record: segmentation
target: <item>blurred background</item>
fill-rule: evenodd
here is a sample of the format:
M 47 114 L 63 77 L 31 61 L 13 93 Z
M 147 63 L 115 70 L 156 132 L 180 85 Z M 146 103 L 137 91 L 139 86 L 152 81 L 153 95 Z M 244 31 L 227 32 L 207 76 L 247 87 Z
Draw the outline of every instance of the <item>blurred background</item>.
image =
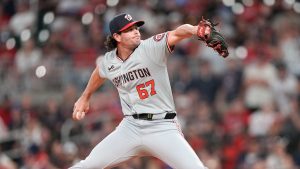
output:
M 186 138 L 208 169 L 300 169 L 300 16 L 300 1 L 294 0 L 121 0 L 2 0 L 0 8 L 0 169 L 64 169 L 87 156 L 93 147 L 113 130 L 123 117 L 121 110 L 117 91 L 109 81 L 95 93 L 91 101 L 91 111 L 83 121 L 77 122 L 72 121 L 71 116 L 74 103 L 83 90 L 95 65 L 96 58 L 105 53 L 104 42 L 109 32 L 108 23 L 115 14 L 126 12 L 132 15 L 137 20 L 145 20 L 146 24 L 141 29 L 143 39 L 175 28 L 184 23 L 196 25 L 203 16 L 221 24 L 216 27 L 225 36 L 230 48 L 230 56 L 224 59 L 195 38 L 184 41 L 177 45 L 168 62 L 169 74 L 179 120 Z M 145 157 L 132 160 L 116 169 L 171 169 L 166 164 L 152 157 Z

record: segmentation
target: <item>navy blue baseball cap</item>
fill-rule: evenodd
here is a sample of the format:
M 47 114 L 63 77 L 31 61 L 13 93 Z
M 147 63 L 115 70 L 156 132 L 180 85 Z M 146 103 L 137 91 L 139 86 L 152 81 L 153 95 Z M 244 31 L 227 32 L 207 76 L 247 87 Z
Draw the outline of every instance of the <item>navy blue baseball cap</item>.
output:
M 131 15 L 124 13 L 116 16 L 110 21 L 109 26 L 111 34 L 112 36 L 114 33 L 118 33 L 125 30 L 131 26 L 133 25 L 137 25 L 139 27 L 143 25 L 144 25 L 144 21 L 134 21 Z

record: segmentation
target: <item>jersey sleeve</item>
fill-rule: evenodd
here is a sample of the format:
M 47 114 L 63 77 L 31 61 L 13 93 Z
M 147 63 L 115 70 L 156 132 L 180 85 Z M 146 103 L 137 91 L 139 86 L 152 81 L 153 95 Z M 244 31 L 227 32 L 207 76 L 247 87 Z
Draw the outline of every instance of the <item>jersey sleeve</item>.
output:
M 105 60 L 104 56 L 99 56 L 96 61 L 96 64 L 99 70 L 99 73 L 100 77 L 104 78 L 108 77 L 106 75 L 106 72 L 104 64 L 104 60 Z
M 144 47 L 148 55 L 147 56 L 150 60 L 160 65 L 165 65 L 167 60 L 167 56 L 168 56 L 172 53 L 174 46 L 170 47 L 167 40 L 168 38 L 168 32 L 163 32 L 165 33 L 158 34 L 151 37 L 145 40 Z

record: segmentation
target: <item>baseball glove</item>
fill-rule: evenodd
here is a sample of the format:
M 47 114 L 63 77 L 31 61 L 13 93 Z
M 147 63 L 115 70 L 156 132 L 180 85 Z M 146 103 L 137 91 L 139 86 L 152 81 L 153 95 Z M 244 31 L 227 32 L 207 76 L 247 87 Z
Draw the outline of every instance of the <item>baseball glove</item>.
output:
M 215 29 L 215 26 L 218 25 L 211 22 L 212 21 L 207 20 L 202 17 L 202 20 L 199 22 L 198 26 L 197 35 L 199 38 L 199 40 L 201 40 L 205 42 L 207 46 L 212 48 L 219 53 L 222 57 L 226 58 L 229 54 L 228 50 L 228 46 L 225 41 L 224 37 Z

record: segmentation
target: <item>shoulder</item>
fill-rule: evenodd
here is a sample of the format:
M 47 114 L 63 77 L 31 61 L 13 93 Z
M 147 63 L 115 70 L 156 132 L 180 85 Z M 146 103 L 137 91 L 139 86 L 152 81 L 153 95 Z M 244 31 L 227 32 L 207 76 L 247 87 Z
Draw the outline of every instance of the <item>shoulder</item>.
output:
M 110 62 L 114 60 L 116 54 L 114 53 L 116 53 L 116 49 L 113 50 L 108 52 L 107 51 L 104 55 L 100 55 L 98 58 L 99 60 L 107 62 Z
M 153 41 L 158 42 L 164 39 L 167 35 L 167 33 L 165 32 L 161 33 L 155 35 L 151 37 L 153 40 Z
M 152 36 L 146 39 L 141 42 L 142 46 L 152 47 L 159 46 L 163 46 L 166 42 L 167 32 L 163 32 L 165 33 L 160 33 Z
M 101 55 L 97 57 L 97 61 L 96 61 L 99 66 L 100 62 L 101 64 L 105 64 L 105 63 L 113 61 L 115 53 L 115 50 L 111 50 L 113 51 L 107 52 L 103 55 Z
M 162 32 L 164 33 L 161 33 L 154 35 L 144 41 L 158 42 L 162 41 L 163 39 L 167 37 L 167 32 Z
M 112 60 L 114 59 L 116 54 L 114 53 L 116 53 L 116 49 L 113 50 L 106 53 L 105 54 L 104 56 L 105 60 L 109 60 L 107 61 Z

